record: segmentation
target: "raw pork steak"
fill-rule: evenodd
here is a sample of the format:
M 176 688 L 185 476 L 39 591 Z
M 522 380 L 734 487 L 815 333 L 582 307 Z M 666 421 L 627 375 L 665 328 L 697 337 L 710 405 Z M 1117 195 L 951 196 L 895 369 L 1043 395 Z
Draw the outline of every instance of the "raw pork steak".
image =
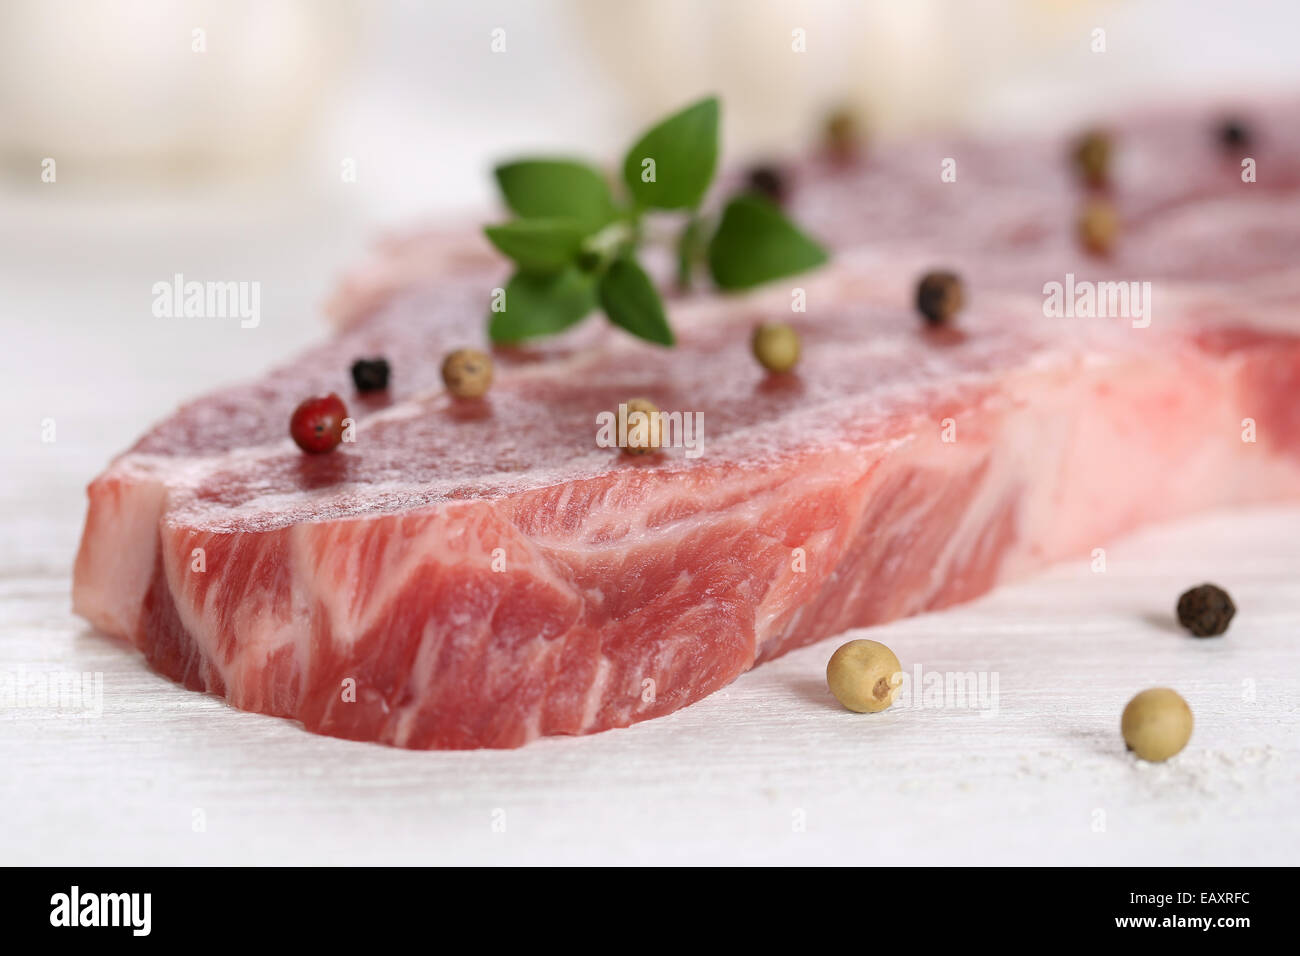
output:
M 481 404 L 451 401 L 438 380 L 439 357 L 451 347 L 481 343 L 481 316 L 500 267 L 469 241 L 419 235 L 394 241 L 369 269 L 350 278 L 334 307 L 345 328 L 336 338 L 265 378 L 197 400 L 149 432 L 89 487 L 90 509 L 75 572 L 75 609 L 102 630 L 131 640 L 163 675 L 247 710 L 293 718 L 315 732 L 417 748 L 513 747 L 541 735 L 590 733 L 669 713 L 720 688 L 757 663 L 840 631 L 966 600 L 1051 561 L 1085 552 L 1136 526 L 1211 506 L 1300 496 L 1300 338 L 1290 332 L 1300 299 L 1300 203 L 1293 166 L 1249 186 L 1216 155 L 1170 155 L 1163 183 L 1181 176 L 1194 187 L 1117 198 L 1129 221 L 1115 258 L 1095 261 L 1075 251 L 1070 230 L 1071 184 L 1051 171 L 1004 180 L 978 172 L 1059 162 L 1060 147 L 973 147 L 963 194 L 933 196 L 939 158 L 924 168 L 888 153 L 854 174 L 801 166 L 796 213 L 838 244 L 834 264 L 745 300 L 696 295 L 671 303 L 680 345 L 663 351 L 592 321 L 541 347 L 497 352 L 497 382 Z M 689 459 L 679 447 L 636 460 L 596 446 L 597 414 L 642 394 L 666 410 L 703 413 L 703 456 Z M 1071 271 L 1079 278 L 1151 281 L 1155 314 L 1146 329 L 1125 318 L 1045 318 L 1042 285 Z M 321 457 L 301 454 L 286 435 L 290 411 L 304 396 L 338 390 L 358 422 L 357 440 Z M 791 284 L 806 289 L 808 312 L 792 316 L 805 344 L 797 374 L 768 378 L 748 355 L 749 331 L 759 319 L 790 320 Z M 955 265 L 968 280 L 969 304 L 954 332 L 925 331 L 910 304 L 916 276 L 934 265 Z M 393 389 L 377 399 L 354 394 L 347 372 L 353 358 L 378 353 L 394 361 Z M 1174 136 L 1157 124 L 1127 140 L 1140 169 Z M 911 189 L 915 208 L 870 228 L 873 197 L 895 204 Z M 1242 441 L 1244 418 L 1254 419 L 1257 442 Z

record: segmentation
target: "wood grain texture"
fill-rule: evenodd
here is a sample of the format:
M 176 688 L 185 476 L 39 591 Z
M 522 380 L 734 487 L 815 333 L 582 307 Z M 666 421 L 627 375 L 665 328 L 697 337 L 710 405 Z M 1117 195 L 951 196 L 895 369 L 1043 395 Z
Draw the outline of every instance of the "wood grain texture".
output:
M 1300 840 L 1297 729 L 1300 725 L 1300 509 L 1271 509 L 1192 520 L 1111 545 L 1103 575 L 1081 560 L 967 606 L 821 642 L 756 669 L 717 695 L 670 717 L 593 737 L 543 740 L 516 752 L 415 753 L 313 736 L 282 720 L 239 712 L 150 673 L 139 655 L 69 616 L 67 576 L 13 574 L 0 585 L 5 634 L 0 671 L 53 669 L 104 673 L 103 716 L 83 717 L 9 708 L 0 712 L 2 861 L 13 863 L 512 863 L 829 862 L 898 865 L 940 863 L 1296 863 Z M 906 668 L 998 674 L 997 711 L 898 707 L 878 716 L 840 710 L 824 687 L 824 662 L 841 640 L 866 634 L 895 648 Z M 1191 702 L 1197 725 L 1189 749 L 1166 765 L 1145 765 L 1123 752 L 1118 716 L 1132 692 L 1154 685 L 1173 685 Z M 1241 609 L 1226 638 L 1197 641 L 1173 625 L 1172 606 L 1181 588 L 1211 578 L 1229 589 Z

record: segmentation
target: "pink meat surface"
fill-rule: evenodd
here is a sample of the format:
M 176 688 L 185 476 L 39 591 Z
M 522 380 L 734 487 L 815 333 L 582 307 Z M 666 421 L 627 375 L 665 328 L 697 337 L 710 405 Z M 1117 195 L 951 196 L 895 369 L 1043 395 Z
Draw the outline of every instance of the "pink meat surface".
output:
M 671 352 L 638 342 L 595 320 L 538 347 L 497 351 L 497 381 L 483 402 L 456 402 L 440 388 L 438 358 L 451 347 L 482 343 L 481 314 L 503 271 L 493 257 L 439 235 L 394 239 L 334 300 L 340 335 L 263 379 L 199 399 L 153 429 L 89 486 L 90 508 L 75 573 L 74 608 L 103 631 L 130 639 L 163 675 L 247 710 L 293 718 L 315 732 L 416 748 L 513 747 L 541 735 L 590 733 L 669 713 L 720 688 L 760 661 L 847 629 L 964 601 L 1059 558 L 1084 553 L 1139 525 L 1219 505 L 1300 497 L 1300 337 L 1293 333 L 1300 296 L 1300 175 L 1282 156 L 1251 185 L 1214 150 L 1172 154 L 1167 172 L 1114 191 L 1126 228 L 1114 257 L 1090 260 L 1073 246 L 1069 216 L 1079 192 L 1059 170 L 1061 144 L 950 147 L 975 181 L 959 199 L 937 190 L 938 160 L 922 169 L 911 146 L 840 173 L 801 165 L 796 213 L 838 249 L 832 266 L 744 299 L 698 294 L 671 303 L 680 344 Z M 644 394 L 662 409 L 703 415 L 702 455 L 674 447 L 636 460 L 596 445 L 597 415 Z M 1154 307 L 1148 328 L 1124 318 L 1045 318 L 1042 286 L 1069 273 L 1082 279 L 1151 281 Z M 301 397 L 334 389 L 346 398 L 358 437 L 327 456 L 304 456 L 287 437 L 288 416 Z M 917 275 L 933 265 L 955 265 L 967 278 L 971 298 L 956 330 L 926 331 L 910 304 Z M 794 322 L 805 350 L 796 374 L 768 377 L 747 353 L 751 326 L 764 319 Z M 1138 125 L 1125 139 L 1134 170 L 1152 169 L 1162 149 L 1209 135 L 1204 121 Z M 378 353 L 394 361 L 393 388 L 378 399 L 354 394 L 347 371 L 352 358 Z M 897 208 L 871 230 L 872 197 Z M 804 288 L 809 311 L 792 316 L 790 288 Z M 1258 440 L 1242 441 L 1247 417 Z

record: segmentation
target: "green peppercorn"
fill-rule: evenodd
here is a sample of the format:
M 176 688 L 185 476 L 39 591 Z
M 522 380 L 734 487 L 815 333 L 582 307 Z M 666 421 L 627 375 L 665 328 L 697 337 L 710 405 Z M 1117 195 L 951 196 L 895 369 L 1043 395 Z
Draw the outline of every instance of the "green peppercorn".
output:
M 621 404 L 619 410 L 619 440 L 622 451 L 630 455 L 643 455 L 655 451 L 661 447 L 663 435 L 658 407 L 647 398 L 632 398 Z
M 1091 187 L 1100 187 L 1105 185 L 1109 179 L 1112 147 L 1110 137 L 1102 130 L 1090 130 L 1077 139 L 1073 148 L 1073 159 L 1077 174 L 1085 184 Z
M 751 341 L 751 345 L 754 356 L 765 369 L 778 373 L 787 372 L 796 365 L 800 357 L 800 340 L 797 332 L 790 325 L 783 323 L 764 323 L 755 328 Z
M 949 323 L 963 306 L 965 297 L 963 281 L 955 272 L 937 270 L 926 273 L 918 283 L 916 294 L 916 307 L 930 325 L 940 326 Z
M 836 650 L 828 662 L 826 674 L 829 688 L 843 706 L 857 712 L 880 712 L 891 706 L 902 684 L 902 670 L 897 656 L 885 645 L 875 641 L 861 639 L 848 642 Z
M 441 371 L 444 382 L 449 392 L 459 398 L 478 398 L 485 394 L 491 384 L 493 376 L 493 362 L 489 355 L 479 350 L 466 348 L 454 351 L 447 355 L 442 365 Z
M 857 120 L 853 112 L 847 108 L 838 108 L 827 116 L 824 127 L 824 135 L 826 150 L 832 159 L 839 162 L 848 162 L 856 159 L 860 149 L 860 133 Z
M 1103 256 L 1110 253 L 1116 241 L 1120 226 L 1119 216 L 1113 204 L 1105 200 L 1093 198 L 1086 201 L 1080 211 L 1076 225 L 1079 241 L 1088 252 Z
M 1130 700 L 1123 712 L 1121 722 L 1122 735 L 1129 749 L 1142 759 L 1154 762 L 1164 761 L 1182 750 L 1190 738 L 1193 728 L 1193 715 L 1185 700 L 1176 692 L 1167 688 L 1155 688 L 1142 691 Z

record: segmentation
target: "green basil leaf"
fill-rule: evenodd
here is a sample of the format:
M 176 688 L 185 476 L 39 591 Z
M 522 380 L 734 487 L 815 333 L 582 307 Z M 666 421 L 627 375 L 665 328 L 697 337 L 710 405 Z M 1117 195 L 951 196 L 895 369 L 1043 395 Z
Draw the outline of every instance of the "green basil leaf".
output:
M 489 334 L 492 341 L 507 343 L 559 332 L 574 324 L 589 314 L 596 304 L 595 279 L 574 267 L 548 275 L 520 271 L 514 274 L 505 287 L 504 310 L 489 314 Z
M 674 336 L 668 324 L 661 299 L 649 277 L 634 260 L 625 258 L 612 263 L 600 280 L 598 291 L 600 303 L 610 321 L 621 328 L 645 340 L 667 346 L 674 345 Z
M 499 225 L 486 227 L 484 231 L 491 242 L 503 253 L 514 261 L 524 270 L 537 272 L 557 272 L 574 261 L 584 238 L 584 231 L 576 220 L 552 219 L 522 219 Z
M 645 133 L 627 153 L 624 163 L 624 180 L 639 206 L 663 209 L 694 208 L 699 204 L 713 177 L 717 161 L 718 143 L 719 103 L 714 96 L 692 105 L 665 120 Z M 644 181 L 653 169 L 653 182 Z
M 710 241 L 708 259 L 711 274 L 716 284 L 722 289 L 745 289 L 771 280 L 798 273 L 824 264 L 828 258 L 826 250 L 796 227 L 771 203 L 758 197 L 746 195 L 733 198 L 724 210 L 720 224 Z
M 519 216 L 525 218 L 566 218 L 578 222 L 584 230 L 584 235 L 594 232 L 614 218 L 614 203 L 608 185 L 599 171 L 581 162 L 566 160 L 538 159 L 519 161 L 497 166 L 495 174 L 508 207 Z

